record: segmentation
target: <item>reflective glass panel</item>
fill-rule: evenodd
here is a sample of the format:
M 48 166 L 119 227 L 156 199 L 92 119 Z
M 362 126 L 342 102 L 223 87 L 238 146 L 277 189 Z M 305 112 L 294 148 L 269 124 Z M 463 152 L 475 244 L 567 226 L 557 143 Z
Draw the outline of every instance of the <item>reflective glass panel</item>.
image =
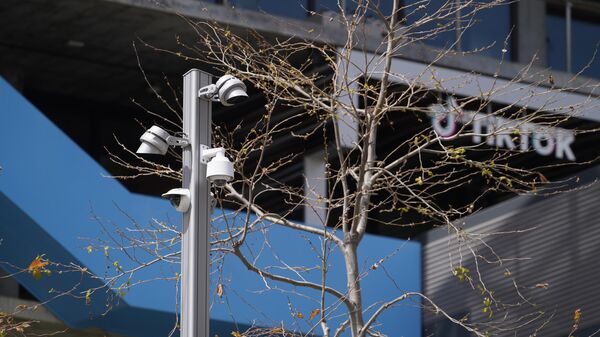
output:
M 510 61 L 511 49 L 510 41 L 507 39 L 511 33 L 511 11 L 509 5 L 506 4 L 479 11 L 474 15 L 471 27 L 466 29 L 462 37 L 462 50 L 467 51 L 482 49 L 477 55 L 480 55 L 497 58 L 502 58 L 502 49 L 506 50 L 504 57 L 505 60 Z M 469 25 L 465 21 L 464 26 Z
M 596 54 L 600 43 L 600 20 L 594 21 L 574 18 L 572 25 L 572 71 L 576 73 L 582 70 L 585 76 L 600 78 L 600 55 Z
M 547 15 L 546 20 L 546 42 L 547 64 L 551 69 L 562 71 L 566 70 L 566 56 L 565 52 L 566 48 L 566 24 L 564 14 L 560 15 Z
M 465 51 L 482 50 L 477 54 L 497 58 L 502 58 L 502 50 L 506 48 L 505 59 L 510 59 L 510 43 L 504 44 L 511 31 L 511 8 L 506 4 L 486 9 L 476 10 L 473 6 L 461 9 L 462 19 L 460 25 L 464 30 L 461 41 L 461 50 Z M 403 13 L 409 25 L 413 24 L 433 15 L 440 18 L 415 28 L 412 32 L 413 36 L 427 37 L 425 43 L 436 47 L 449 48 L 456 40 L 456 23 L 457 15 L 452 7 L 447 5 L 448 0 L 431 0 L 424 8 L 420 7 L 424 2 L 417 0 L 405 0 Z M 435 30 L 444 30 L 432 37 Z M 476 2 L 479 4 L 491 1 L 490 0 Z
M 595 13 L 583 12 L 574 8 L 572 17 L 571 30 L 571 72 L 576 73 L 581 72 L 584 76 L 600 78 L 600 63 L 599 56 L 595 55 L 600 45 L 600 13 Z M 556 70 L 563 71 L 567 71 L 566 62 L 567 47 L 566 42 L 566 22 L 565 11 L 550 10 L 546 18 L 547 63 L 550 68 Z
M 393 5 L 392 0 L 372 0 L 370 6 L 371 10 L 367 14 L 367 18 L 371 18 L 380 17 L 380 16 L 373 8 L 377 8 L 383 15 L 388 16 L 392 13 Z M 346 13 L 352 13 L 356 10 L 357 6 L 356 0 L 348 0 L 346 4 Z
M 440 8 L 446 3 L 446 0 L 430 0 L 425 7 L 422 0 L 403 0 L 403 14 L 406 21 L 406 25 L 414 27 L 407 32 L 409 38 L 417 39 L 429 45 L 441 48 L 448 48 L 452 46 L 456 36 L 455 31 L 454 16 L 450 17 L 445 17 L 434 21 L 422 22 L 428 17 L 434 15 L 438 17 L 443 15 L 449 11 Z M 441 11 L 439 14 L 433 14 Z
M 307 16 L 307 11 L 308 0 L 233 0 L 229 2 L 234 7 L 259 11 L 278 16 L 288 17 L 298 19 L 305 19 Z
M 318 13 L 322 13 L 328 11 L 339 12 L 338 1 L 336 0 L 316 0 L 315 3 L 315 9 Z

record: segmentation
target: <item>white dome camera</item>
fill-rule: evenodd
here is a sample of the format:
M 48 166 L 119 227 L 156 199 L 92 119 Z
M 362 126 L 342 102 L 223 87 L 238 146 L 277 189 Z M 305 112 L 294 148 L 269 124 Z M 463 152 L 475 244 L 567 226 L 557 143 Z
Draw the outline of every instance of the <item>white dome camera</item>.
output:
M 141 144 L 136 153 L 141 154 L 158 154 L 162 155 L 166 154 L 168 149 L 167 138 L 170 136 L 168 132 L 159 127 L 154 125 L 143 134 L 140 138 Z
M 246 85 L 239 79 L 231 75 L 225 75 L 220 77 L 216 83 L 201 88 L 198 93 L 199 97 L 207 99 L 211 99 L 214 101 L 220 101 L 225 106 L 230 106 L 242 102 L 248 98 Z
M 210 149 L 206 147 L 201 147 L 201 161 L 207 165 L 206 174 L 206 179 L 217 187 L 222 187 L 234 178 L 234 170 L 233 165 L 230 160 L 226 157 L 224 148 L 214 148 Z
M 187 212 L 189 208 L 191 203 L 190 198 L 190 190 L 183 188 L 176 188 L 170 190 L 162 195 L 163 198 L 168 199 L 173 206 L 178 211 L 183 213 Z

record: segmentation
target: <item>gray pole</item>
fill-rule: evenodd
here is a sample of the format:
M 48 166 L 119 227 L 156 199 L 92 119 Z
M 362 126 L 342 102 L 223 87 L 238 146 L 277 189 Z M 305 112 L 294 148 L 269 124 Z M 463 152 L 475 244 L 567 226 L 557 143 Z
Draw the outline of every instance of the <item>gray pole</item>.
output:
M 210 222 L 209 201 L 209 184 L 206 178 L 206 165 L 200 164 L 200 144 L 211 146 L 211 123 L 212 101 L 198 98 L 198 91 L 202 87 L 212 84 L 212 75 L 193 68 L 183 76 L 183 130 L 191 144 L 183 149 L 183 188 L 188 188 L 190 192 L 191 204 L 190 208 L 183 216 L 183 225 L 181 263 L 181 321 L 180 325 L 181 337 L 209 337 L 209 284 L 210 266 L 209 243 Z
M 461 38 L 462 32 L 462 22 L 461 24 L 462 16 L 462 12 L 459 7 L 463 4 L 461 0 L 456 0 L 455 3 L 456 8 L 455 9 L 455 40 L 456 44 L 455 45 L 455 49 L 458 51 L 462 51 L 462 42 Z
M 565 5 L 566 6 L 565 10 L 565 14 L 566 20 L 565 25 L 566 29 L 565 34 L 566 53 L 565 54 L 566 72 L 572 72 L 572 13 L 572 5 L 573 5 L 571 1 L 567 1 Z

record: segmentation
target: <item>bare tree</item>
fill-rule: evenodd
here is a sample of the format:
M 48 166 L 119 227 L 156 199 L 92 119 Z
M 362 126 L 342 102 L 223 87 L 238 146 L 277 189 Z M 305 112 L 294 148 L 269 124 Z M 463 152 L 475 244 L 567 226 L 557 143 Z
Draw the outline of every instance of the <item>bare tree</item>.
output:
M 212 248 L 216 266 L 225 253 L 236 256 L 248 270 L 263 278 L 266 284 L 279 282 L 320 292 L 320 307 L 313 313 L 324 336 L 339 336 L 348 330 L 353 337 L 378 336 L 377 323 L 381 313 L 410 298 L 421 298 L 424 308 L 435 311 L 469 332 L 481 337 L 523 329 L 533 331 L 544 324 L 549 316 L 521 293 L 513 275 L 507 275 L 513 294 L 508 302 L 487 286 L 483 265 L 501 268 L 506 258 L 497 255 L 488 238 L 506 233 L 471 233 L 460 225 L 459 219 L 480 209 L 485 196 L 499 194 L 556 193 L 570 188 L 566 180 L 551 181 L 546 174 L 557 167 L 588 164 L 592 161 L 577 161 L 569 147 L 575 135 L 596 132 L 565 127 L 591 100 L 565 106 L 556 105 L 555 98 L 562 93 L 580 89 L 585 85 L 557 87 L 528 64 L 512 79 L 494 77 L 475 95 L 444 98 L 445 94 L 473 84 L 479 77 L 469 73 L 451 77 L 439 73 L 438 62 L 456 53 L 461 34 L 476 23 L 478 12 L 506 4 L 504 0 L 482 1 L 448 1 L 437 7 L 424 0 L 405 6 L 395 0 L 391 14 L 383 14 L 375 1 L 357 0 L 355 12 L 323 18 L 346 33 L 346 43 L 340 47 L 292 38 L 284 40 L 264 37 L 254 31 L 238 37 L 231 29 L 211 22 L 186 20 L 197 33 L 198 42 L 179 41 L 181 50 L 164 50 L 154 46 L 146 46 L 238 76 L 262 92 L 266 102 L 262 117 L 234 125 L 217 125 L 213 143 L 227 148 L 236 166 L 237 178 L 222 190 L 214 190 L 219 205 L 242 217 L 244 221 L 228 222 L 226 218 L 214 229 Z M 421 292 L 405 292 L 382 303 L 364 303 L 361 288 L 362 273 L 357 251 L 368 229 L 375 225 L 411 228 L 421 226 L 446 228 L 475 264 L 464 266 L 465 256 L 458 256 L 448 270 L 461 282 L 465 282 L 482 295 L 482 309 L 490 319 L 480 322 L 450 315 Z M 111 241 L 125 251 L 143 250 L 150 259 L 131 258 L 136 265 L 131 268 L 117 266 L 108 280 L 112 288 L 125 289 L 133 285 L 130 277 L 140 269 L 158 263 L 179 263 L 178 251 L 173 250 L 180 238 L 176 227 L 156 220 L 151 229 L 132 220 L 136 228 L 121 232 Z M 306 268 L 282 263 L 278 269 L 266 267 L 246 246 L 249 236 L 262 235 L 268 241 L 265 229 L 275 224 L 321 240 L 322 246 L 315 250 L 322 267 L 318 277 L 305 276 Z M 327 195 L 307 192 L 278 178 L 277 173 L 302 157 L 302 151 L 292 147 L 287 155 L 274 159 L 272 145 L 280 137 L 306 143 L 315 142 L 325 149 Z M 440 49 L 418 71 L 408 74 L 394 66 L 395 59 L 408 49 L 448 32 L 456 32 L 459 25 L 456 42 Z M 140 157 L 123 146 L 122 153 L 111 153 L 113 161 L 133 171 L 123 179 L 154 174 L 179 181 L 181 171 Z M 328 255 L 335 250 L 343 255 L 347 280 L 345 288 L 332 288 L 327 281 Z M 150 112 L 165 128 L 178 129 L 181 109 L 176 93 L 172 103 L 155 91 L 157 98 L 166 105 L 166 113 Z M 398 120 L 416 124 L 401 126 L 416 131 L 392 144 L 381 139 L 381 132 L 393 132 Z M 293 220 L 295 212 L 308 206 L 323 216 L 319 224 L 306 224 Z M 515 318 L 504 314 L 492 320 L 492 311 L 505 312 L 516 306 L 530 306 L 531 315 Z M 553 154 L 559 161 L 537 165 L 526 163 L 527 153 Z M 248 331 L 247 336 L 283 333 L 290 328 L 284 326 Z M 379 26 L 384 36 L 373 49 L 368 30 Z M 510 94 L 514 101 L 498 106 L 493 102 L 497 97 Z M 329 327 L 332 313 L 346 317 L 340 325 Z M 281 200 L 276 209 L 269 209 L 265 197 Z M 465 191 L 474 186 L 481 192 L 471 197 Z M 331 305 L 325 297 L 333 297 L 338 305 Z M 372 269 L 386 263 L 384 256 Z

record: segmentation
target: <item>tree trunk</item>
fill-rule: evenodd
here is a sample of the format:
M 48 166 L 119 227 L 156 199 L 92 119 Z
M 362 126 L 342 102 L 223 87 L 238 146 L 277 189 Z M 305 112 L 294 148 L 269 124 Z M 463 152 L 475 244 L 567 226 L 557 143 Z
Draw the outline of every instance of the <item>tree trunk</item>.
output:
M 357 258 L 358 235 L 355 233 L 345 233 L 344 256 L 346 266 L 348 295 L 351 305 L 349 309 L 349 315 L 351 331 L 353 337 L 359 337 L 364 324 L 362 308 L 362 295 L 360 285 L 360 275 L 358 267 Z

